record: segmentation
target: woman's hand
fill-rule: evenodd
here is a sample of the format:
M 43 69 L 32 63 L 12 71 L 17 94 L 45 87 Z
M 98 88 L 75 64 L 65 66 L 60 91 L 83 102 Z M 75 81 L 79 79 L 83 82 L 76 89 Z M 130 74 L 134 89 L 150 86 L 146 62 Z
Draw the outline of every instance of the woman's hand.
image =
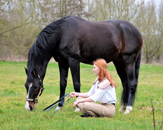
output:
M 73 105 L 74 109 L 78 104 L 80 102 L 76 101 L 75 101 Z
M 72 98 L 76 96 L 76 93 L 75 92 L 71 92 L 70 95 L 71 99 Z

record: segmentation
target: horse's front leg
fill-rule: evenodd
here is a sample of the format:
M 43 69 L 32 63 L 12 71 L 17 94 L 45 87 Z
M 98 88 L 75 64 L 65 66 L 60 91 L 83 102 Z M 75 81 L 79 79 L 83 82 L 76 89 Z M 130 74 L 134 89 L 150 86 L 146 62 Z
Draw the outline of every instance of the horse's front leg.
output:
M 60 63 L 59 61 L 58 65 L 59 64 L 60 80 L 60 98 L 64 96 L 65 95 L 65 91 L 67 84 L 68 70 L 69 67 L 67 62 L 63 63 L 64 62 Z M 64 99 L 60 101 L 57 108 L 55 109 L 61 109 L 59 108 L 63 107 L 64 103 Z
M 74 88 L 75 92 L 80 92 L 80 84 L 81 86 L 80 81 L 80 62 L 77 60 L 72 58 L 70 59 L 69 60 L 69 66 L 71 71 L 73 83 Z
M 75 92 L 80 92 L 80 85 L 81 87 L 80 80 L 80 62 L 78 60 L 74 59 L 70 59 L 69 62 L 69 64 L 72 76 L 73 82 L 73 84 Z M 75 112 L 77 112 L 81 110 L 77 107 L 75 110 Z

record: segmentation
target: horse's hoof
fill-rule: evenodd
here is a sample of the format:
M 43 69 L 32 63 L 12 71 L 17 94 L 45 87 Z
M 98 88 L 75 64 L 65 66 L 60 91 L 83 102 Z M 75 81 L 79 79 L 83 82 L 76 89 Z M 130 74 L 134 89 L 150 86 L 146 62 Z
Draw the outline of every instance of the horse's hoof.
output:
M 80 110 L 77 106 L 74 112 L 79 112 Z
M 128 106 L 127 105 L 126 110 L 124 114 L 127 114 L 131 112 L 132 110 L 132 106 Z
M 58 106 L 57 107 L 55 110 L 59 110 L 63 107 Z
M 123 106 L 123 104 L 119 110 L 119 112 L 122 112 L 126 110 L 126 106 Z

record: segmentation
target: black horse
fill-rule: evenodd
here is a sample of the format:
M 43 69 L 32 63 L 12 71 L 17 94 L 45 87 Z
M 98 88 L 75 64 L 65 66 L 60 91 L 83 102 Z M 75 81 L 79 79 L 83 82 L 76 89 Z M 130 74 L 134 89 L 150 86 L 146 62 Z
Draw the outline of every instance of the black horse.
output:
M 108 62 L 113 61 L 123 86 L 122 101 L 122 106 L 120 111 L 126 110 L 125 114 L 131 112 L 137 86 L 138 82 L 139 68 L 141 59 L 142 37 L 139 31 L 135 26 L 128 22 L 124 20 L 110 20 L 106 21 L 96 22 L 87 21 L 79 17 L 73 16 L 68 16 L 53 22 L 43 29 L 29 51 L 27 69 L 26 68 L 27 80 L 25 85 L 27 92 L 27 97 L 26 106 L 25 106 L 27 110 L 33 110 L 38 98 L 41 94 L 43 90 L 43 81 L 46 71 L 47 65 L 52 56 L 58 62 L 60 74 L 60 98 L 65 94 L 65 90 L 67 83 L 68 69 L 70 68 L 72 76 L 73 81 L 73 85 L 76 92 L 80 92 L 80 62 L 88 64 L 92 64 L 95 59 L 99 58 L 103 58 Z M 59 103 L 59 107 L 62 107 L 64 103 L 64 100 Z

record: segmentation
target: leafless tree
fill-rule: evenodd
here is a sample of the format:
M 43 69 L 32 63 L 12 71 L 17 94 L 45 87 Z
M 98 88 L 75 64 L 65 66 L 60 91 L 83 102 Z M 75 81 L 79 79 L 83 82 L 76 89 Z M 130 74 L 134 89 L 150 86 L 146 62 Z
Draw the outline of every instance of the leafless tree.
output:
M 27 56 L 27 53 L 32 44 L 39 33 L 43 28 L 52 22 L 58 19 L 66 16 L 71 15 L 79 16 L 85 19 L 92 21 L 101 21 L 109 19 L 123 19 L 128 21 L 136 25 L 141 32 L 143 36 L 144 42 L 142 51 L 145 61 L 149 63 L 156 60 L 158 62 L 162 60 L 161 57 L 163 54 L 163 39 L 162 41 L 163 33 L 163 1 L 159 2 L 159 6 L 156 6 L 154 1 L 152 0 L 148 2 L 144 0 L 82 0 L 0 0 L 0 60 L 3 57 L 7 57 L 18 56 L 22 57 Z

